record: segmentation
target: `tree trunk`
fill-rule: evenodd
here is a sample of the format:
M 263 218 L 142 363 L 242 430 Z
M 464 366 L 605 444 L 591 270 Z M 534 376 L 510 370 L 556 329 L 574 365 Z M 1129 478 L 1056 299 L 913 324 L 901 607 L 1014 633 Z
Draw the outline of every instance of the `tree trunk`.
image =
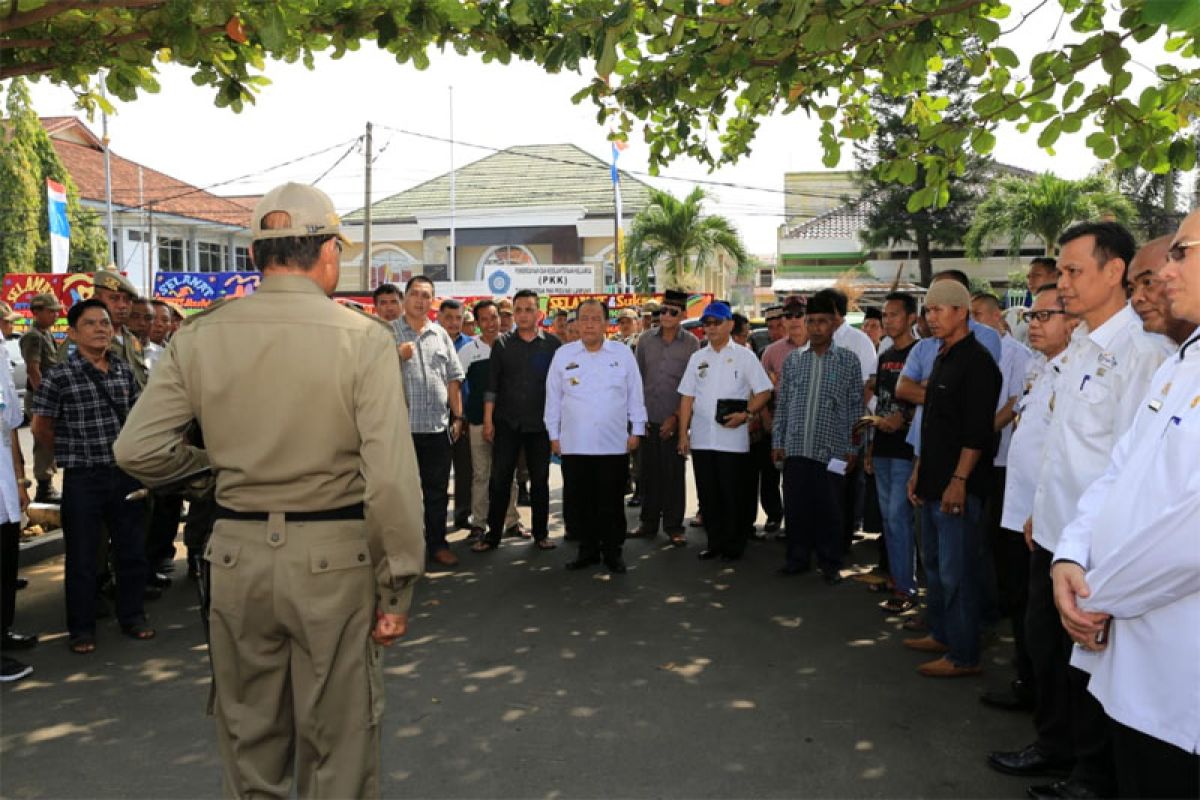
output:
M 933 275 L 933 269 L 929 236 L 928 231 L 918 228 L 915 237 L 916 241 L 921 284 L 927 287 L 931 284 Z

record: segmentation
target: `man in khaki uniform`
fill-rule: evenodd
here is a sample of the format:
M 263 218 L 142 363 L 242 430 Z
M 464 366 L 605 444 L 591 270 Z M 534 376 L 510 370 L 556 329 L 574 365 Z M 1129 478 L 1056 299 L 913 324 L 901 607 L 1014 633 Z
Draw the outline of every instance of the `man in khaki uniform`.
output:
M 141 343 L 127 326 L 133 304 L 138 295 L 137 290 L 121 273 L 111 270 L 98 270 L 93 275 L 94 297 L 104 303 L 109 312 L 114 331 L 114 338 L 109 350 L 110 354 L 116 355 L 130 365 L 139 388 L 145 388 L 148 376 Z
M 27 418 L 32 419 L 32 408 L 33 398 L 45 374 L 60 361 L 58 348 L 51 331 L 62 309 L 62 305 L 52 293 L 34 295 L 29 304 L 32 317 L 30 328 L 20 339 L 20 350 L 26 366 L 27 380 L 24 411 Z M 35 502 L 56 503 L 62 500 L 50 484 L 55 470 L 53 450 L 35 439 L 33 446 L 33 473 L 37 486 Z
M 419 481 L 393 337 L 388 325 L 332 302 L 344 238 L 331 202 L 320 190 L 290 182 L 267 193 L 254 209 L 252 254 L 264 277 L 256 292 L 189 318 L 155 367 L 155 379 L 134 409 L 114 448 L 121 467 L 150 486 L 174 483 L 209 464 L 216 475 L 217 522 L 205 554 L 211 574 L 210 642 L 219 745 L 225 768 L 225 793 L 237 797 L 288 797 L 294 770 L 299 797 L 364 797 L 380 795 L 380 720 L 383 698 L 380 645 L 389 645 L 405 633 L 413 588 L 425 561 Z M 203 431 L 204 451 L 184 443 L 183 432 L 194 417 Z

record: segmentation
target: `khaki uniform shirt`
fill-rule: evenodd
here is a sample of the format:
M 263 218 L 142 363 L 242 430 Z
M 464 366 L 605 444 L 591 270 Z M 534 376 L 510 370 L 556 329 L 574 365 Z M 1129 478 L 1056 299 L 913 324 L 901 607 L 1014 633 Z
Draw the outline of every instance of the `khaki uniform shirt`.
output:
M 149 486 L 168 484 L 210 463 L 216 475 L 216 500 L 221 506 L 244 512 L 327 511 L 364 501 L 380 610 L 390 613 L 407 612 L 414 582 L 423 571 L 424 553 L 420 484 L 401 384 L 398 357 L 390 328 L 375 319 L 335 304 L 308 278 L 291 275 L 265 276 L 255 293 L 194 316 L 178 331 L 155 368 L 155 381 L 136 404 L 114 448 L 120 467 Z M 206 450 L 185 445 L 182 432 L 194 418 L 201 424 Z
M 40 373 L 43 378 L 51 368 L 62 360 L 58 346 L 53 336 L 49 330 L 42 331 L 35 326 L 20 337 L 19 346 L 23 361 L 27 364 L 35 363 L 39 365 Z M 25 407 L 27 412 L 31 408 L 34 391 L 32 383 L 27 379 L 26 384 Z
M 129 364 L 139 387 L 144 389 L 147 383 L 149 372 L 145 361 L 143 348 L 139 340 L 126 327 L 116 332 L 108 352 L 115 354 Z

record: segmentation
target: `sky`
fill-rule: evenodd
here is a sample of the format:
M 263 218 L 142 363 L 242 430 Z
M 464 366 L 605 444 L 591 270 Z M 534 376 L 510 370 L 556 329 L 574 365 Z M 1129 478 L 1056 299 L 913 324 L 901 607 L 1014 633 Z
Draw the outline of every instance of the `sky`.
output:
M 569 98 L 592 77 L 575 73 L 548 74 L 528 63 L 485 64 L 476 56 L 431 53 L 431 66 L 423 71 L 401 64 L 369 42 L 338 60 L 319 55 L 313 72 L 298 64 L 268 63 L 266 73 L 272 82 L 240 115 L 214 106 L 212 87 L 194 87 L 186 70 L 166 64 L 160 71 L 161 91 L 118 106 L 108 121 L 112 152 L 218 194 L 257 194 L 285 181 L 317 181 L 343 213 L 363 207 L 364 154 L 353 142 L 371 121 L 374 126 L 373 200 L 377 201 L 450 170 L 500 149 L 514 145 L 572 143 L 607 161 L 610 148 L 590 100 L 574 106 Z M 774 255 L 777 227 L 783 222 L 784 172 L 824 169 L 816 124 L 800 113 L 765 120 L 749 154 L 735 164 L 713 172 L 691 160 L 676 160 L 655 177 L 646 176 L 648 150 L 634 133 L 619 166 L 655 187 L 683 196 L 700 180 L 753 188 L 705 185 L 713 195 L 705 210 L 731 218 L 752 254 Z M 1053 156 L 1036 147 L 1036 129 L 1023 135 L 1010 126 L 999 129 L 994 156 L 1002 162 L 1072 178 L 1083 177 L 1098 165 L 1083 143 L 1088 130 L 1062 137 Z M 1058 26 L 1057 3 L 1038 9 L 1007 42 L 1028 64 L 1028 56 L 1050 41 L 1060 45 L 1071 33 L 1067 25 Z M 31 86 L 35 109 L 43 116 L 80 115 L 70 91 L 42 81 Z M 1163 56 L 1153 39 L 1135 52 L 1133 96 L 1153 77 L 1148 68 Z M 854 168 L 853 148 L 845 145 L 839 169 Z M 1016 0 L 1012 20 L 1037 3 Z M 99 116 L 87 124 L 99 135 Z

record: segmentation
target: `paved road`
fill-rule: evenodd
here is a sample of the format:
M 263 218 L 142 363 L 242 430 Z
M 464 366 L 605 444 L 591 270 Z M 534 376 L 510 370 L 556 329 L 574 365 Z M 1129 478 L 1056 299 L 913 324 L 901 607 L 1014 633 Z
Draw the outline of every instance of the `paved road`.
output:
M 875 596 L 853 581 L 827 588 L 817 577 L 777 578 L 781 543 L 753 543 L 746 559 L 731 567 L 696 560 L 701 534 L 684 549 L 673 549 L 663 540 L 629 542 L 627 576 L 567 573 L 568 548 L 543 553 L 515 541 L 490 554 L 463 553 L 462 569 L 430 575 L 418 590 L 410 636 L 387 653 L 388 703 L 384 732 L 385 795 L 411 797 L 1017 797 L 1025 783 L 989 771 L 982 758 L 989 748 L 1023 745 L 1031 732 L 1027 717 L 987 710 L 976 701 L 981 689 L 1008 680 L 1005 645 L 988 650 L 986 678 L 937 683 L 914 673 L 923 656 L 901 647 L 900 619 L 878 611 Z M 192 586 L 179 583 L 149 608 L 160 637 L 146 644 L 123 639 L 111 619 L 101 624 L 98 653 L 86 658 L 67 652 L 62 621 L 60 559 L 25 570 L 33 585 L 19 595 L 18 629 L 41 632 L 44 642 L 26 658 L 37 670 L 30 679 L 0 688 L 0 794 L 6 797 L 206 797 L 220 794 L 212 723 L 202 715 L 210 680 Z M 861 544 L 860 559 L 873 555 L 874 545 Z

